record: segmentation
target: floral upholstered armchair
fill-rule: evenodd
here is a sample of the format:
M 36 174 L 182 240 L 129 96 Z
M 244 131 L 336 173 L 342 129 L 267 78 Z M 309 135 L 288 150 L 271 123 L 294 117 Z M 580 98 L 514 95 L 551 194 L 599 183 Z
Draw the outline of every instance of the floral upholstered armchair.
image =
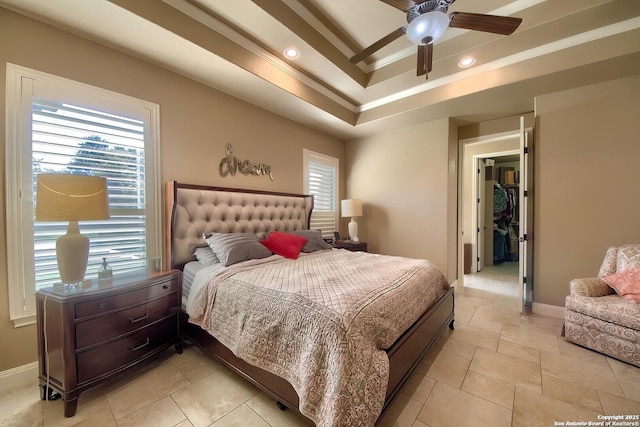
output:
M 564 326 L 563 330 L 566 340 L 640 367 L 640 243 L 608 248 L 597 278 L 574 279 L 570 283 L 570 295 L 566 297 Z

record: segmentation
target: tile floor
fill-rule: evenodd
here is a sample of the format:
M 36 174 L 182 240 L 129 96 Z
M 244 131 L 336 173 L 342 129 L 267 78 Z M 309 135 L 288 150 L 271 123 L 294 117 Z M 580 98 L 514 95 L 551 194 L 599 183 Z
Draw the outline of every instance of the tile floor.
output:
M 566 422 L 597 421 L 599 415 L 640 415 L 640 369 L 566 342 L 560 336 L 562 320 L 518 311 L 517 302 L 510 292 L 490 293 L 492 280 L 496 288 L 505 287 L 505 269 L 496 266 L 467 280 L 468 287 L 456 289 L 456 329 L 446 332 L 434 350 L 425 358 L 387 414 L 379 421 L 379 426 L 417 427 L 484 426 L 556 426 Z M 107 426 L 282 427 L 311 425 L 291 411 L 280 411 L 272 399 L 219 364 L 206 357 L 195 347 L 188 345 L 181 356 L 170 349 L 144 368 L 81 394 L 76 415 L 65 420 L 61 401 L 41 402 L 35 385 L 0 395 L 0 426 Z

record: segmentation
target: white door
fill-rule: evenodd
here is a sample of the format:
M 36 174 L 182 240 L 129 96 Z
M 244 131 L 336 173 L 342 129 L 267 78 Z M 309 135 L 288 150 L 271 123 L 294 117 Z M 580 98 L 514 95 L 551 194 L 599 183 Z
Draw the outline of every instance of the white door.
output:
M 477 271 L 481 271 L 484 267 L 485 263 L 485 240 L 484 242 L 486 228 L 485 219 L 485 202 L 486 204 L 485 189 L 486 163 L 485 159 L 478 159 L 477 172 L 478 170 L 477 183 L 477 192 L 478 196 L 477 203 L 477 244 L 476 248 L 477 256 Z
M 521 310 L 525 303 L 525 295 L 527 295 L 526 287 L 531 285 L 527 280 L 529 247 L 528 242 L 528 233 L 529 227 L 528 222 L 530 219 L 528 214 L 529 202 L 529 162 L 529 133 L 525 130 L 524 123 L 524 117 L 520 118 L 520 172 L 519 195 L 519 243 L 519 300 L 521 303 Z

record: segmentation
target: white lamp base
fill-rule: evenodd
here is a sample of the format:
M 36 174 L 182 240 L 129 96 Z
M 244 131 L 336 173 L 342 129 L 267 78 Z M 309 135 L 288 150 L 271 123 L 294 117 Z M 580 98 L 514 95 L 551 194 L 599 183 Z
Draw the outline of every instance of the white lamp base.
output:
M 348 225 L 348 230 L 351 241 L 355 242 L 359 242 L 358 233 L 358 224 L 356 221 L 355 217 L 352 217 L 351 220 Z
M 80 234 L 77 221 L 69 221 L 68 229 L 66 234 L 58 238 L 56 242 L 56 250 L 58 267 L 62 284 L 70 284 L 81 283 L 84 279 L 88 260 L 89 248 L 89 239 Z

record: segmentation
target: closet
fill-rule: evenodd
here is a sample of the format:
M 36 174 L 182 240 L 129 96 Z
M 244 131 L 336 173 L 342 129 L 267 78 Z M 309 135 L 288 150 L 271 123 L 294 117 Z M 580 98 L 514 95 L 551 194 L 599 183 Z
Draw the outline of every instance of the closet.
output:
M 485 264 L 490 265 L 508 262 L 518 262 L 519 210 L 519 168 L 519 163 L 512 161 L 503 161 L 499 163 L 496 158 L 494 165 L 486 167 L 485 176 L 485 215 L 486 221 L 484 241 L 484 256 Z

